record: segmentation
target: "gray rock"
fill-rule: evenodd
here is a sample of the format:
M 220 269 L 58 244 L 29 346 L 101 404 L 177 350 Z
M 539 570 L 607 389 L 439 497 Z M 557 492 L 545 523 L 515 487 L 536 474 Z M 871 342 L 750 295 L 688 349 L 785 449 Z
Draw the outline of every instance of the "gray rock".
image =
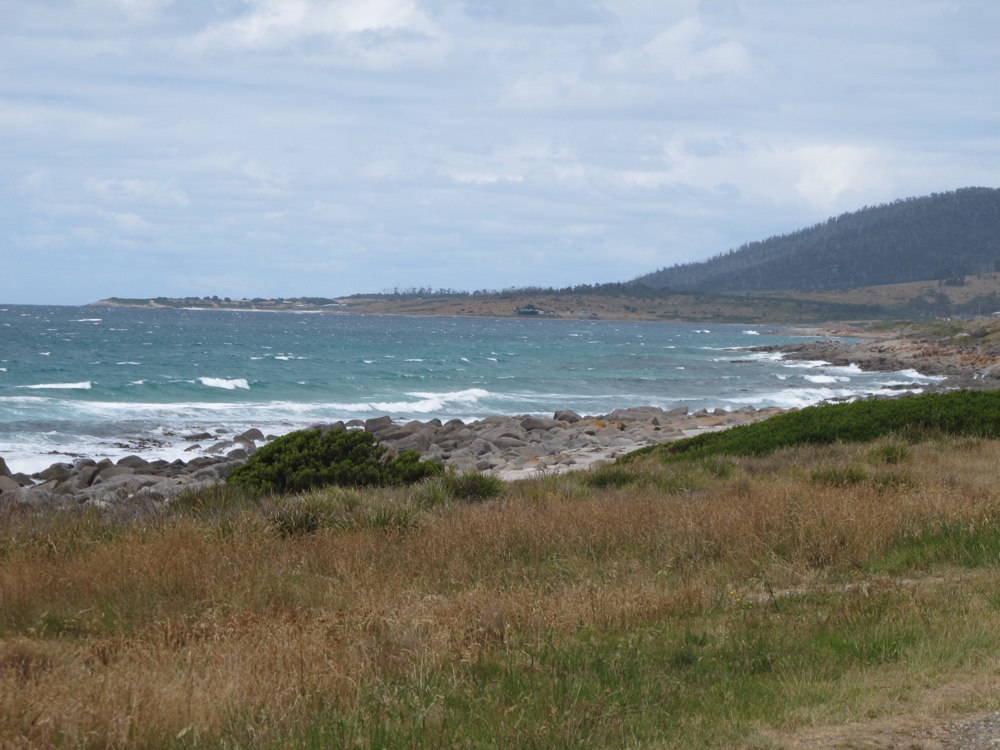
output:
M 198 443 L 196 443 L 184 449 L 184 452 L 191 452 L 202 449 L 202 446 Z
M 9 478 L 13 476 L 6 464 L 4 459 L 0 456 L 0 476 L 7 477 Z
M 210 454 L 219 454 L 234 448 L 234 443 L 227 440 L 215 444 L 205 449 L 205 453 Z
M 369 432 L 378 433 L 393 427 L 392 419 L 388 416 L 384 416 L 380 417 L 368 419 L 364 423 L 364 429 Z
M 571 424 L 581 421 L 583 417 L 571 410 L 561 410 L 554 413 L 554 420 L 561 421 Z
M 539 430 L 544 431 L 552 429 L 561 426 L 557 420 L 537 417 L 532 417 L 528 416 L 520 421 L 521 428 L 527 431 Z
M 92 478 L 91 485 L 100 484 L 110 480 L 115 477 L 134 474 L 134 469 L 126 466 L 108 466 L 99 468 L 95 476 Z
M 43 480 L 50 480 L 55 479 L 61 481 L 74 474 L 74 468 L 72 464 L 66 463 L 57 463 L 33 475 L 37 478 Z
M 249 456 L 248 452 L 243 448 L 237 448 L 227 453 L 226 455 L 228 459 L 237 460 L 246 460 Z
M 214 439 L 214 436 L 210 433 L 204 432 L 188 435 L 183 437 L 184 440 L 192 442 L 199 442 Z
M 34 485 L 34 481 L 29 475 L 19 472 L 12 475 L 11 479 L 12 478 L 22 487 L 29 487 Z
M 264 441 L 265 437 L 264 435 L 258 428 L 251 428 L 235 438 L 235 440 L 240 441 L 241 439 L 256 442 Z
M 134 469 L 145 468 L 149 462 L 139 456 L 131 455 L 118 460 L 116 463 L 117 466 L 122 466 Z
M 10 476 L 0 474 L 0 493 L 9 492 L 15 492 L 21 488 L 21 485 Z

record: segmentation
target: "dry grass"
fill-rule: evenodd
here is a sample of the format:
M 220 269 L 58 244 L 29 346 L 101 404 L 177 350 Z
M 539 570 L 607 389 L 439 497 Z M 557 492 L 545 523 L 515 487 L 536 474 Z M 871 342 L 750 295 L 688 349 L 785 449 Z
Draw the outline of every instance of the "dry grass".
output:
M 307 534 L 280 534 L 271 522 L 277 499 L 258 507 L 182 509 L 115 523 L 96 517 L 38 517 L 7 512 L 0 524 L 0 747 L 117 747 L 305 744 L 309 729 L 332 715 L 356 723 L 359 738 L 372 743 L 371 706 L 376 698 L 425 735 L 431 723 L 443 732 L 449 696 L 475 693 L 476 665 L 498 661 L 521 676 L 537 673 L 531 661 L 551 649 L 589 654 L 582 633 L 616 639 L 654 644 L 700 628 L 731 650 L 763 623 L 761 610 L 787 611 L 782 601 L 796 599 L 799 615 L 766 623 L 804 633 L 818 617 L 846 630 L 867 617 L 893 617 L 926 635 L 927 660 L 890 661 L 870 672 L 906 691 L 916 670 L 930 686 L 968 668 L 969 658 L 940 644 L 990 641 L 1000 585 L 989 565 L 956 584 L 951 562 L 903 577 L 932 580 L 916 594 L 884 565 L 898 545 L 950 528 L 1000 530 L 1000 442 L 951 440 L 894 450 L 893 444 L 798 449 L 767 457 L 677 467 L 648 463 L 629 468 L 639 479 L 622 488 L 592 489 L 581 476 L 551 477 L 513 487 L 502 501 L 476 505 L 457 503 L 420 510 L 420 489 L 348 497 L 354 514 L 360 505 L 407 508 L 414 521 L 399 532 L 342 523 Z M 846 711 L 887 704 L 867 683 L 864 663 L 832 681 L 807 672 L 782 679 L 838 698 L 808 707 L 776 707 L 759 719 L 761 728 L 836 720 Z M 650 707 L 634 706 L 614 719 L 612 734 L 589 735 L 586 721 L 556 736 L 540 717 L 530 729 L 553 745 L 598 735 L 604 743 L 625 745 L 627 730 L 658 735 Z M 342 519 L 345 494 L 333 492 L 305 498 Z M 818 481 L 816 472 L 855 467 L 865 476 L 857 481 Z M 879 586 L 890 589 L 886 612 L 869 613 Z M 967 607 L 952 608 L 956 590 L 970 590 Z

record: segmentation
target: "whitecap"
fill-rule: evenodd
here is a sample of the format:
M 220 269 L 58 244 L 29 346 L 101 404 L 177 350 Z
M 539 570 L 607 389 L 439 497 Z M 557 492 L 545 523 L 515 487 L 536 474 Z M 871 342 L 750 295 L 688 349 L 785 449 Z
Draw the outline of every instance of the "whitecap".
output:
M 746 330 L 741 332 L 744 334 L 747 335 L 760 335 L 758 331 L 754 330 Z
M 7 368 L 0 368 L 0 372 L 7 372 Z
M 248 359 L 256 361 L 264 359 L 261 357 L 256 357 L 252 356 Z
M 29 389 L 59 389 L 64 390 L 77 389 L 90 390 L 93 384 L 89 381 L 82 381 L 84 382 L 70 383 L 51 383 L 21 386 L 17 387 Z
M 230 379 L 203 377 L 196 379 L 206 386 L 225 389 L 227 390 L 244 389 L 249 390 L 250 386 L 247 380 L 242 378 Z
M 51 354 L 51 352 L 39 352 L 38 354 L 41 356 L 50 356 Z
M 924 375 L 913 369 L 900 371 L 898 374 L 901 376 L 913 379 L 921 379 L 933 381 L 941 381 L 947 378 L 944 376 L 938 376 Z
M 124 361 L 122 362 L 117 362 L 116 365 L 141 365 L 141 363 L 140 362 L 130 361 Z
M 145 384 L 145 380 L 139 380 L 135 381 L 130 381 L 130 385 L 141 385 Z
M 75 322 L 102 322 L 102 318 L 90 318 L 86 319 L 79 319 L 72 321 Z
M 293 358 L 289 356 L 282 355 L 278 355 L 274 357 L 275 360 L 288 361 Z
M 407 359 L 404 361 L 409 362 L 424 362 L 424 359 L 412 358 L 411 359 Z
M 363 363 L 368 364 L 373 364 L 374 362 L 374 360 L 363 360 Z
M 487 357 L 486 359 L 489 361 L 497 362 L 498 361 L 497 358 L 493 357 Z
M 806 381 L 819 384 L 830 384 L 840 382 L 849 382 L 851 378 L 843 377 L 838 377 L 827 375 L 804 375 L 803 377 Z
M 821 367 L 828 367 L 832 364 L 823 360 L 818 360 L 810 361 L 802 360 L 800 361 L 786 361 L 782 362 L 783 366 L 790 368 L 809 369 L 813 369 Z

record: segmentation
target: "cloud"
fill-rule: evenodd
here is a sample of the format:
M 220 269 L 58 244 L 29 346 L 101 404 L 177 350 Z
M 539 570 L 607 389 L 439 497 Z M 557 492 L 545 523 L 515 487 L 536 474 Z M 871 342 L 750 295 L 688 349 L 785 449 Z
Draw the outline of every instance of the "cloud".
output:
M 156 205 L 166 205 L 189 206 L 191 201 L 183 191 L 177 187 L 175 180 L 104 179 L 90 178 L 84 184 L 85 189 L 90 193 L 106 201 L 121 202 L 141 202 Z
M 446 51 L 449 41 L 447 35 L 437 23 L 421 9 L 415 0 L 253 0 L 251 10 L 243 16 L 210 27 L 196 37 L 195 46 L 203 51 L 222 49 L 273 52 L 297 48 L 319 55 L 333 53 L 371 63 L 390 64 L 421 58 L 437 58 Z
M 608 62 L 611 70 L 651 76 L 666 74 L 678 82 L 689 83 L 715 76 L 733 76 L 749 72 L 753 59 L 744 44 L 737 40 L 720 38 L 698 18 L 690 18 L 672 25 L 657 34 L 638 51 L 630 51 L 610 56 Z
M 467 15 L 480 21 L 535 25 L 560 25 L 591 24 L 608 21 L 612 17 L 610 13 L 599 0 L 465 0 L 462 5 L 464 11 Z

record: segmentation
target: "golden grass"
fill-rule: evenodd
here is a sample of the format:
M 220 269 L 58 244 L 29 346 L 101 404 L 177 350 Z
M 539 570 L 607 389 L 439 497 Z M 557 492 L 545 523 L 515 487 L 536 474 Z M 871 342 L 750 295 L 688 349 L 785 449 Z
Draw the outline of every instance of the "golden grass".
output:
M 953 526 L 976 528 L 1000 525 L 1000 444 L 996 442 L 956 440 L 913 446 L 911 458 L 887 465 L 875 445 L 796 449 L 763 459 L 732 459 L 725 467 L 638 465 L 641 481 L 619 489 L 591 490 L 578 475 L 513 485 L 503 500 L 481 505 L 454 504 L 416 512 L 417 524 L 404 532 L 330 528 L 299 536 L 283 536 L 254 508 L 210 512 L 179 511 L 119 525 L 78 517 L 46 518 L 7 512 L 0 530 L 0 747 L 132 747 L 264 742 L 282 744 L 327 711 L 350 715 L 379 684 L 452 674 L 491 653 L 523 653 L 509 644 L 555 640 L 570 643 L 581 630 L 628 633 L 655 621 L 691 622 L 713 611 L 736 611 L 752 602 L 762 607 L 792 593 L 841 591 L 846 598 L 825 615 L 850 626 L 850 586 L 862 582 L 864 568 L 902 539 Z M 990 570 L 908 607 L 938 612 L 960 588 L 978 584 L 987 600 L 998 584 Z M 814 481 L 813 469 L 860 466 L 868 479 L 843 486 Z M 389 491 L 350 501 L 417 507 L 419 489 Z M 833 720 L 844 712 L 832 705 L 785 715 L 791 724 Z M 844 704 L 858 707 L 887 705 L 860 679 L 838 689 L 862 691 Z M 959 614 L 976 622 L 996 616 L 981 604 Z M 934 590 L 953 585 L 951 568 L 934 571 Z M 342 503 L 342 492 L 309 497 L 312 503 Z M 674 490 L 677 472 L 689 472 L 688 491 Z M 904 687 L 910 677 L 887 671 L 881 678 Z M 909 586 L 881 577 L 866 585 Z

